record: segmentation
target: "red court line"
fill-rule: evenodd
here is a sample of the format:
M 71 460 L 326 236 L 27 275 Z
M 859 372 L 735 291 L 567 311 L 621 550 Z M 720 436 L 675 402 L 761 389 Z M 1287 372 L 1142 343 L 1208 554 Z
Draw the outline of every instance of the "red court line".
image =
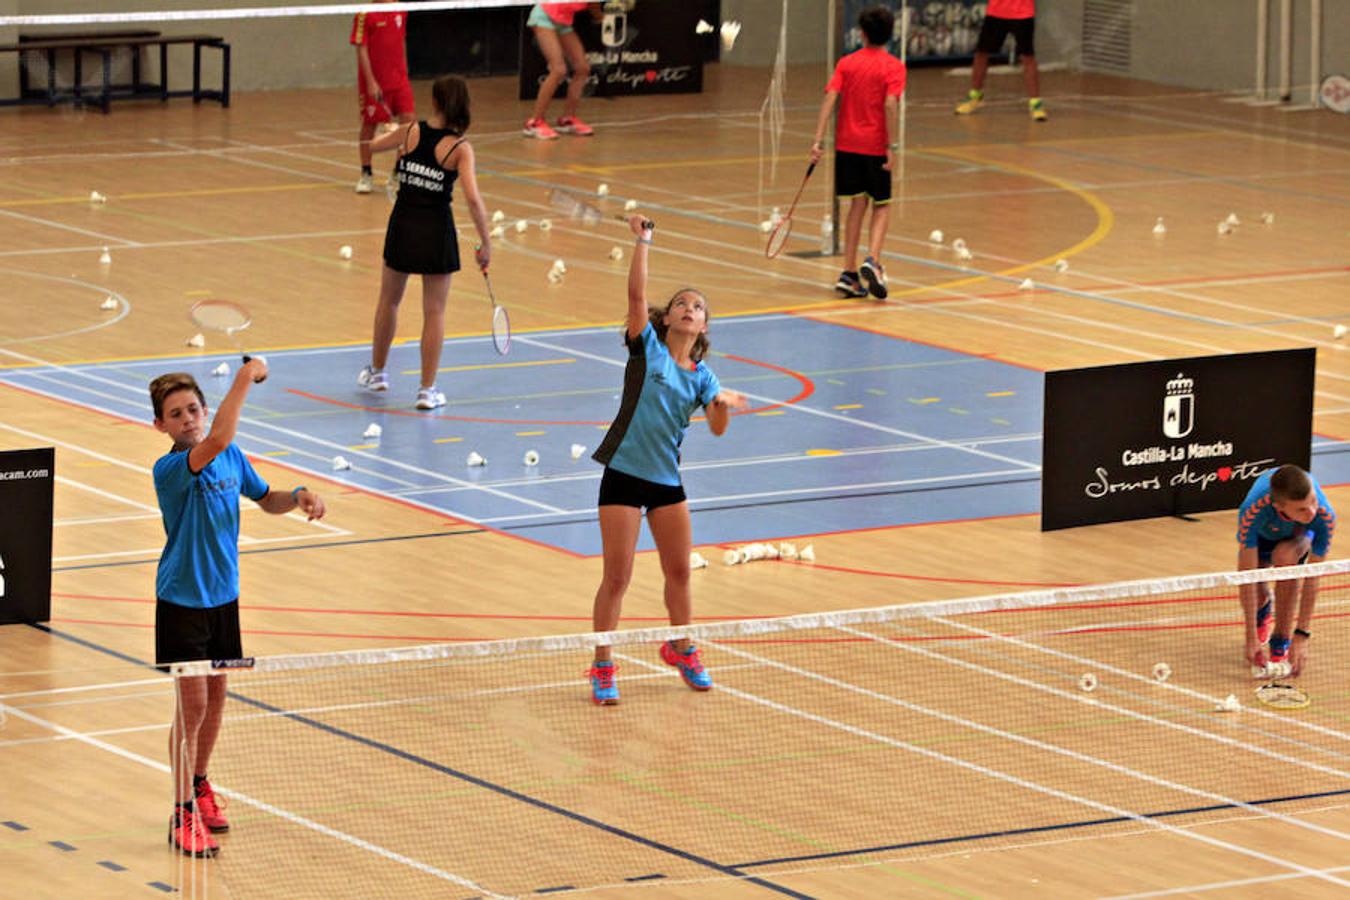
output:
M 905 573 L 863 569 L 854 567 L 836 566 L 814 562 L 804 562 L 797 560 L 786 560 L 781 559 L 768 561 L 794 566 L 799 566 L 827 571 L 876 577 L 929 582 L 984 585 L 1003 585 L 1023 587 L 1078 587 L 1080 583 L 1032 582 L 958 578 L 952 577 L 915 575 Z

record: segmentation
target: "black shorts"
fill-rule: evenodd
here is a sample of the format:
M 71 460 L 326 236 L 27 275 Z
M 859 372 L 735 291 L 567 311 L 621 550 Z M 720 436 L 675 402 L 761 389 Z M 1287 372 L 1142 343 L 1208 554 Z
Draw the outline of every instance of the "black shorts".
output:
M 241 641 L 238 601 L 206 609 L 186 607 L 157 598 L 155 625 L 156 665 L 167 672 L 168 664 L 201 660 L 239 659 L 243 656 Z
M 886 161 L 886 157 L 860 154 L 843 151 L 835 151 L 835 194 L 841 197 L 854 197 L 866 194 L 878 205 L 888 203 L 891 198 L 891 172 L 882 168 Z
M 615 505 L 630 506 L 650 510 L 686 501 L 686 493 L 681 485 L 666 485 L 653 482 L 615 470 L 607 466 L 604 471 L 600 485 L 598 506 Z
M 1258 536 L 1258 561 L 1263 566 L 1269 566 L 1272 561 L 1273 551 L 1279 542 L 1270 540 Z M 1297 561 L 1301 564 L 1305 563 L 1310 555 L 1311 548 Z M 1304 535 L 1300 534 L 1295 534 L 1285 540 L 1299 539 Z
M 992 54 L 1000 53 L 1008 35 L 1012 34 L 1014 38 L 1017 54 L 1024 57 L 1035 57 L 1034 41 L 1035 21 L 1034 17 L 1019 19 L 1008 19 L 986 16 L 981 27 L 976 48 L 977 52 Z

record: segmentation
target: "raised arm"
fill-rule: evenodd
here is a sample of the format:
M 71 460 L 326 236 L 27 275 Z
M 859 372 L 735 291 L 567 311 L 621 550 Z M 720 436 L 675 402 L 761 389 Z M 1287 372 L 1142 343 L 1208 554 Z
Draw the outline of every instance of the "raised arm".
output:
M 233 383 L 217 410 L 213 419 L 211 428 L 207 435 L 190 450 L 188 460 L 190 471 L 199 473 L 234 440 L 245 397 L 253 384 L 267 378 L 267 364 L 259 357 L 254 357 L 239 368 Z
M 406 145 L 415 146 L 418 139 L 417 122 L 410 122 L 396 127 L 380 134 L 370 141 L 370 149 L 374 152 L 383 152 Z
M 630 264 L 628 283 L 628 296 L 627 335 L 631 340 L 639 336 L 649 320 L 645 292 L 646 286 L 648 253 L 652 238 L 652 223 L 640 215 L 633 215 L 627 220 L 630 228 L 637 237 L 637 241 Z

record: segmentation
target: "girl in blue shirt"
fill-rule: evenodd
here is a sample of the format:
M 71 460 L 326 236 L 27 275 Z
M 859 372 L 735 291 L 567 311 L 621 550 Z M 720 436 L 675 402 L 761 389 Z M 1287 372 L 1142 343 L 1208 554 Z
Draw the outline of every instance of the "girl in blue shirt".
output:
M 716 376 L 702 361 L 709 348 L 707 298 L 691 287 L 679 290 L 663 308 L 649 308 L 646 301 L 647 258 L 654 225 L 638 215 L 628 221 L 638 240 L 630 264 L 625 342 L 629 351 L 620 410 L 593 458 L 606 466 L 599 491 L 599 517 L 603 548 L 603 575 L 593 603 L 593 627 L 598 633 L 617 629 L 623 596 L 630 581 L 643 507 L 659 556 L 665 581 L 664 597 L 672 626 L 687 625 L 693 618 L 689 584 L 692 541 L 690 514 L 678 471 L 679 449 L 693 413 L 702 406 L 712 434 L 721 435 L 728 425 L 731 408 L 744 408 L 747 400 L 740 393 L 722 388 Z M 685 682 L 694 690 L 709 690 L 713 682 L 701 663 L 700 651 L 686 638 L 663 643 L 660 658 L 678 669 Z M 619 701 L 610 646 L 598 646 L 590 673 L 593 702 L 609 706 Z

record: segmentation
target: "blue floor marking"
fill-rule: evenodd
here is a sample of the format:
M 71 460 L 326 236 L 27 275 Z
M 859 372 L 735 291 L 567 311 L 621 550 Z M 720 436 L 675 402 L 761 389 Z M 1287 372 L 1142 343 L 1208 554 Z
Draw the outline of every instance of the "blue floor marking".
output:
M 97 862 L 98 865 L 114 872 L 119 872 L 126 871 L 127 868 L 115 862 L 107 860 Z
M 14 821 L 5 821 L 0 823 L 1 825 L 15 831 L 21 832 L 29 830 L 28 827 Z

